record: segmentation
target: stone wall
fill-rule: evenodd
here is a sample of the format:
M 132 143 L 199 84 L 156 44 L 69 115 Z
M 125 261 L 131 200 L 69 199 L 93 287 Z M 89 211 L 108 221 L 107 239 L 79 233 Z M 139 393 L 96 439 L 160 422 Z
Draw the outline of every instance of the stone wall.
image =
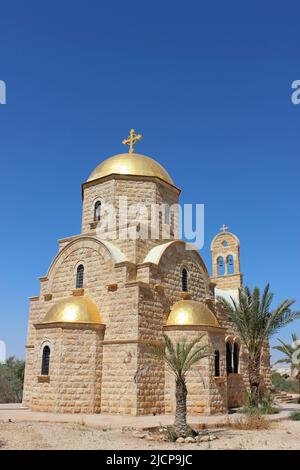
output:
M 103 370 L 102 391 L 101 412 L 104 413 L 128 415 L 137 415 L 137 388 L 134 380 L 137 368 L 137 346 L 136 342 L 123 341 L 117 341 L 110 343 L 104 343 L 103 348 Z
M 91 182 L 84 185 L 83 190 L 84 200 L 83 204 L 82 227 L 82 234 L 88 234 L 102 238 L 98 230 L 100 225 L 94 222 L 93 208 L 96 201 L 100 200 L 104 203 L 111 204 L 116 209 L 116 230 L 109 230 L 106 237 L 122 250 L 129 262 L 141 263 L 152 247 L 163 242 L 162 222 L 162 217 L 160 216 L 159 232 L 157 238 L 151 237 L 151 205 L 156 204 L 167 204 L 170 206 L 178 202 L 179 190 L 176 188 L 156 178 L 137 176 L 131 177 L 124 175 L 115 175 L 110 177 L 106 177 L 96 182 Z M 120 199 L 126 196 L 128 207 L 135 205 L 142 204 L 148 209 L 148 218 L 146 223 L 141 223 L 141 226 L 148 228 L 148 234 L 147 239 L 141 239 L 144 229 L 141 228 L 136 240 L 128 239 L 127 236 L 120 236 L 120 231 L 125 231 L 136 224 L 137 214 L 129 212 L 127 222 L 125 218 L 119 219 Z M 177 238 L 178 232 L 178 214 L 175 210 L 172 220 L 172 229 L 170 235 L 167 240 Z
M 174 344 L 183 339 L 189 342 L 203 334 L 201 343 L 206 344 L 210 347 L 211 352 L 210 356 L 202 359 L 191 367 L 190 371 L 186 374 L 186 383 L 188 392 L 187 401 L 187 412 L 193 414 L 211 414 L 221 412 L 225 412 L 227 408 L 227 401 L 226 378 L 224 374 L 224 334 L 223 329 L 214 328 L 196 327 L 188 327 L 168 326 L 163 329 Z M 175 391 L 175 379 L 166 366 L 165 391 L 165 407 L 166 413 L 175 413 L 176 408 Z M 217 347 L 220 351 L 220 355 L 221 359 L 220 364 L 220 377 L 214 377 L 214 357 L 213 353 Z
M 91 329 L 85 325 L 64 325 L 64 327 L 51 327 L 44 325 L 37 330 L 34 348 L 35 352 L 32 369 L 30 408 L 36 411 L 41 411 L 81 413 L 89 413 L 100 412 L 101 395 L 102 351 L 103 328 L 97 329 Z M 45 345 L 51 347 L 49 376 L 41 376 L 42 351 Z

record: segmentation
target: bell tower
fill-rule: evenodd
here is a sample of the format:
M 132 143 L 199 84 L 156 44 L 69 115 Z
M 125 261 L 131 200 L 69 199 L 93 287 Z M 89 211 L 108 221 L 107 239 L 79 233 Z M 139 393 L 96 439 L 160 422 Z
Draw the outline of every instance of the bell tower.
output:
M 228 231 L 228 228 L 224 223 L 218 234 L 214 238 L 211 243 L 212 263 L 213 276 L 212 281 L 218 290 L 236 290 L 242 287 L 242 274 L 240 271 L 240 243 L 238 237 L 232 233 Z

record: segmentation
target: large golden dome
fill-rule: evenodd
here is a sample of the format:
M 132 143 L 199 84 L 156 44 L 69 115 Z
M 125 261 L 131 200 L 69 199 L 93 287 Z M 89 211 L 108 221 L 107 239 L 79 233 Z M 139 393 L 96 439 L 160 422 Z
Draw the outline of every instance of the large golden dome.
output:
M 100 324 L 101 320 L 99 312 L 97 306 L 89 298 L 85 297 L 69 297 L 59 301 L 50 308 L 45 317 L 43 323 L 61 322 L 78 323 L 96 323 Z
M 122 154 L 115 155 L 105 160 L 97 166 L 88 178 L 88 182 L 112 174 L 133 175 L 157 177 L 173 186 L 174 184 L 171 178 L 165 169 L 156 161 L 151 158 L 144 155 L 133 153 L 124 153 Z
M 208 307 L 203 303 L 197 301 L 189 300 L 180 300 L 173 305 L 166 324 L 167 326 L 176 325 L 197 325 L 219 327 L 218 320 Z

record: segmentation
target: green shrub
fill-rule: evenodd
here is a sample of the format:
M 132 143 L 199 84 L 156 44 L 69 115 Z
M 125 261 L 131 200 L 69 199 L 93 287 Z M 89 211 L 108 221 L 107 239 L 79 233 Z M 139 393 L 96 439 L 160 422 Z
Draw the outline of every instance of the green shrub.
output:
M 260 404 L 262 408 L 270 408 L 273 406 L 274 402 L 274 396 L 269 392 L 265 392 L 261 394 L 260 399 Z
M 4 364 L 0 364 L 0 403 L 7 403 L 22 402 L 22 396 L 24 376 L 24 361 L 18 360 L 14 357 L 10 357 Z
M 179 437 L 176 432 L 174 426 L 164 426 L 163 428 L 163 432 L 167 440 L 167 441 L 172 442 L 176 442 L 177 438 Z
M 245 414 L 251 416 L 258 416 L 262 414 L 261 408 L 260 408 L 253 406 L 249 406 L 248 404 L 243 407 L 239 409 L 239 412 L 243 414 Z
M 272 376 L 272 383 L 276 391 L 282 391 L 292 393 L 298 393 L 298 389 L 299 389 L 297 380 L 296 380 L 292 378 L 286 378 L 282 376 L 278 373 L 273 373 Z
M 259 403 L 259 407 L 255 406 L 253 402 L 251 393 L 248 393 L 246 405 L 238 411 L 249 416 L 270 415 L 279 413 L 280 409 L 274 406 L 274 396 L 268 392 L 264 392 L 260 397 Z
M 260 409 L 262 414 L 267 415 L 278 414 L 280 411 L 281 410 L 277 407 L 272 406 L 270 407 L 262 408 Z
M 291 412 L 290 418 L 294 421 L 300 421 L 300 411 L 296 411 L 292 413 Z
M 272 414 L 278 414 L 280 410 L 279 409 L 279 408 L 274 406 L 274 396 L 269 392 L 265 392 L 261 395 L 260 400 L 260 409 L 262 414 L 267 414 L 265 415 Z

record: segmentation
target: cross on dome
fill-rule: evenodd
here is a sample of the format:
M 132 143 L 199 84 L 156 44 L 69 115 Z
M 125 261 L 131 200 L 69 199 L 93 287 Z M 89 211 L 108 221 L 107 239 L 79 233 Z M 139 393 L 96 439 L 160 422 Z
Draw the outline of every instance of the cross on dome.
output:
M 228 230 L 228 225 L 227 227 L 224 223 L 220 228 L 220 231 L 225 232 Z
M 129 153 L 134 153 L 134 146 L 136 143 L 138 141 L 142 139 L 142 135 L 140 134 L 136 134 L 135 130 L 131 128 L 128 138 L 125 139 L 121 142 L 125 145 L 129 145 Z

